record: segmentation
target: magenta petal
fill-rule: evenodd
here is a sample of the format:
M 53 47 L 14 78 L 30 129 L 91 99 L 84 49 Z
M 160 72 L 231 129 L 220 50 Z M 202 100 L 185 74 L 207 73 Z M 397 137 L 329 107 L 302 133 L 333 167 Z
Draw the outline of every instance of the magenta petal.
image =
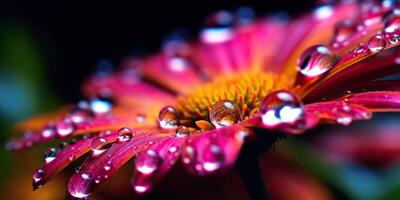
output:
M 351 94 L 344 97 L 345 100 L 350 103 L 357 104 L 364 106 L 376 112 L 399 111 L 400 111 L 400 92 L 382 91 L 380 92 L 368 92 Z
M 357 120 L 368 119 L 372 116 L 368 109 L 359 105 L 346 101 L 328 101 L 330 102 L 325 102 L 310 104 L 305 105 L 305 109 L 307 113 L 313 113 L 321 119 L 322 121 L 339 123 L 345 125 L 350 124 L 353 120 Z
M 153 145 L 146 150 L 139 153 L 135 160 L 135 169 L 131 181 L 132 186 L 134 190 L 138 193 L 143 193 L 149 191 L 157 181 L 158 181 L 169 171 L 179 158 L 179 149 L 186 138 L 181 138 L 173 136 L 166 138 L 162 139 L 158 142 Z
M 95 157 L 89 157 L 82 165 L 82 170 L 76 174 L 71 177 L 68 183 L 68 190 L 71 195 L 78 198 L 82 198 L 88 196 L 92 193 L 95 188 L 101 185 L 110 177 L 123 165 L 137 153 L 141 151 L 149 146 L 163 137 L 163 135 L 159 135 L 154 132 L 137 133 L 135 137 L 128 141 L 120 141 L 115 143 L 105 152 Z
M 159 88 L 143 82 L 136 77 L 128 77 L 124 74 L 115 74 L 105 77 L 99 77 L 95 76 L 88 80 L 84 86 L 84 92 L 86 96 L 91 97 L 101 96 L 110 93 L 119 105 L 138 106 L 152 107 L 155 104 L 170 104 L 174 101 L 173 99 L 173 95 Z
M 47 163 L 41 168 L 37 170 L 33 176 L 33 183 L 32 183 L 34 190 L 44 185 L 58 173 L 74 161 L 91 150 L 91 144 L 94 138 L 85 139 L 81 140 L 74 144 L 70 145 L 64 150 L 57 155 L 53 160 Z M 108 140 L 114 140 L 118 137 L 116 133 L 103 136 Z
M 249 129 L 245 129 L 238 125 L 234 125 L 212 130 L 189 138 L 181 148 L 182 160 L 186 167 L 193 173 L 199 175 L 216 173 L 228 168 L 234 164 L 240 151 L 242 145 L 244 141 L 244 138 L 251 134 Z

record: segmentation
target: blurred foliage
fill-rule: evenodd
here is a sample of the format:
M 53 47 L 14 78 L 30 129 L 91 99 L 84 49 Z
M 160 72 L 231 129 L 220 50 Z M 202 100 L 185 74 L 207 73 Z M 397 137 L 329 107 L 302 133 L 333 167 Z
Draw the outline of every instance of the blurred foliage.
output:
M 11 153 L 5 150 L 4 145 L 9 138 L 12 137 L 13 127 L 17 122 L 40 112 L 53 109 L 57 103 L 56 99 L 52 95 L 45 81 L 44 63 L 42 59 L 42 52 L 29 27 L 21 23 L 10 21 L 0 22 L 0 114 L 0 130 L 2 131 L 0 135 L 0 143 L 2 147 L 0 150 L 0 164 L 1 168 L 0 173 L 0 180 L 5 181 L 15 173 L 17 173 L 16 166 L 12 166 L 14 158 L 10 156 Z

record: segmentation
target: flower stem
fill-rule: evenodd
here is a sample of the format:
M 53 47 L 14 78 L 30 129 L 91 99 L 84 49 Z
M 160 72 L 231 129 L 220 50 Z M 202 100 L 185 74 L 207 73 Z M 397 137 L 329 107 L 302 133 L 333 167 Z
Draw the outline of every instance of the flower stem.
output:
M 264 152 L 271 148 L 275 141 L 282 136 L 272 136 L 268 133 L 269 137 L 265 137 L 259 138 L 246 144 L 241 151 L 236 166 L 236 168 L 248 193 L 253 200 L 267 200 L 271 199 L 268 192 L 267 185 L 265 184 L 259 161 L 260 155 Z M 260 135 L 264 135 L 264 133 Z

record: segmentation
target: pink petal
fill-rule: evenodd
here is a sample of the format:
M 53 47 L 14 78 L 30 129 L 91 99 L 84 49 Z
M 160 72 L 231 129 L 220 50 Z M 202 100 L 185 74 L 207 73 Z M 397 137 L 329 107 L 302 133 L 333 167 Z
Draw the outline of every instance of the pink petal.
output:
M 366 107 L 370 109 L 375 112 L 381 112 L 400 111 L 400 92 L 382 91 L 380 92 L 368 92 L 351 94 L 344 97 L 345 101 L 349 103 L 354 104 L 358 104 Z
M 150 145 L 158 141 L 165 136 L 155 131 L 144 131 L 142 132 L 136 132 L 134 138 L 128 141 L 121 141 L 113 144 L 106 152 L 95 157 L 89 157 L 82 165 L 82 170 L 70 178 L 68 185 L 68 190 L 71 195 L 75 197 L 82 198 L 88 196 L 92 193 L 95 188 L 103 184 L 109 178 L 121 167 L 137 153 L 145 149 Z
M 249 129 L 245 129 L 238 125 L 234 125 L 212 130 L 190 137 L 181 148 L 182 160 L 186 167 L 192 172 L 199 175 L 217 173 L 232 166 L 235 162 L 239 153 L 245 137 L 249 136 L 251 133 Z
M 183 92 L 188 91 L 197 85 L 203 82 L 200 72 L 196 68 L 195 64 L 191 59 L 186 57 L 180 56 L 161 54 L 148 58 L 140 69 L 144 77 L 153 81 L 160 85 L 173 91 L 179 93 Z
M 90 138 L 86 139 L 83 139 L 74 144 L 70 145 L 64 150 L 57 155 L 53 160 L 47 163 L 41 168 L 37 170 L 33 177 L 33 188 L 36 189 L 42 186 L 52 179 L 52 178 L 67 166 L 91 150 L 91 143 L 96 138 Z M 107 140 L 115 140 L 117 137 L 117 133 L 106 134 L 103 138 Z
M 305 105 L 305 109 L 307 113 L 313 113 L 319 117 L 323 121 L 332 123 L 337 123 L 341 124 L 346 125 L 350 124 L 353 120 L 361 120 L 368 119 L 372 116 L 368 109 L 359 105 L 346 101 L 327 101 L 329 102 L 324 102 L 309 104 Z
M 181 138 L 174 136 L 162 139 L 147 149 L 139 153 L 136 157 L 135 164 L 135 169 L 131 181 L 132 186 L 134 190 L 138 193 L 143 193 L 149 191 L 154 185 L 157 182 L 169 171 L 179 158 L 179 149 L 186 138 Z
M 398 48 L 393 49 L 389 49 L 382 52 L 369 58 L 364 60 L 360 58 L 354 58 L 351 53 L 342 58 L 340 62 L 337 65 L 338 69 L 334 68 L 329 73 L 327 77 L 311 85 L 308 85 L 301 90 L 306 91 L 304 98 L 304 101 L 309 102 L 318 101 L 322 97 L 328 98 L 337 97 L 344 90 L 348 90 L 352 87 L 359 87 L 359 85 L 367 84 L 369 81 L 389 75 L 400 72 L 400 68 L 396 65 L 396 59 L 400 52 Z M 358 63 L 345 67 L 347 62 L 358 62 Z
M 170 93 L 157 87 L 143 82 L 143 81 L 136 77 L 127 76 L 126 73 L 116 73 L 112 75 L 104 77 L 100 76 L 95 76 L 88 80 L 83 87 L 84 93 L 88 98 L 94 97 L 103 96 L 104 94 L 111 95 L 118 105 L 126 105 L 132 107 L 143 107 L 150 108 L 155 106 L 162 107 L 166 105 L 173 104 L 174 100 L 174 96 Z

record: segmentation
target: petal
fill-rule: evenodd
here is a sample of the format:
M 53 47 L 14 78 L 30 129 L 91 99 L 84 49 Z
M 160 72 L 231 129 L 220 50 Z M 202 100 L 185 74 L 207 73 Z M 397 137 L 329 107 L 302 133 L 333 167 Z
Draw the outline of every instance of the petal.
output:
M 157 182 L 169 171 L 179 158 L 179 149 L 186 138 L 182 138 L 173 136 L 166 138 L 162 139 L 158 142 L 151 146 L 146 150 L 141 152 L 136 156 L 135 165 L 135 169 L 133 175 L 131 179 L 131 183 L 133 188 L 137 193 L 141 193 L 148 192 L 154 185 Z
M 86 96 L 90 98 L 95 97 L 106 95 L 110 96 L 116 101 L 117 105 L 123 106 L 136 107 L 154 108 L 155 107 L 160 108 L 164 106 L 169 105 L 174 103 L 174 95 L 171 93 L 160 88 L 144 82 L 137 77 L 139 75 L 132 75 L 128 76 L 129 72 L 125 72 L 121 71 L 123 72 L 113 74 L 108 76 L 95 76 L 90 79 L 85 83 L 83 87 L 83 91 Z
M 204 81 L 201 74 L 196 67 L 196 63 L 194 63 L 192 59 L 183 56 L 173 55 L 160 54 L 160 55 L 153 56 L 145 60 L 143 67 L 140 68 L 142 74 L 146 78 L 177 93 L 182 93 L 191 90 L 194 86 L 198 85 Z
M 92 142 L 97 137 L 92 137 L 94 138 L 83 139 L 74 144 L 67 146 L 65 150 L 61 151 L 53 160 L 47 163 L 41 168 L 36 171 L 33 177 L 33 186 L 34 190 L 42 186 L 52 179 L 56 175 L 67 166 L 91 150 L 91 146 Z M 104 135 L 104 139 L 108 141 L 115 141 L 117 138 L 117 133 L 112 133 L 110 134 Z
M 90 195 L 96 187 L 98 187 L 103 184 L 121 167 L 137 153 L 145 149 L 150 145 L 158 141 L 167 135 L 158 133 L 155 131 L 144 131 L 136 132 L 134 138 L 128 141 L 122 141 L 114 143 L 106 152 L 95 157 L 90 157 L 83 162 L 81 171 L 71 177 L 68 184 L 68 190 L 71 195 L 78 198 L 82 198 Z
M 228 168 L 234 164 L 239 153 L 245 137 L 249 136 L 251 134 L 250 130 L 243 128 L 238 125 L 234 125 L 212 130 L 201 134 L 190 137 L 181 148 L 182 160 L 186 167 L 193 173 L 198 175 L 218 173 Z
M 327 101 L 329 102 L 324 102 L 309 104 L 305 105 L 305 109 L 307 113 L 314 113 L 322 122 L 335 123 L 346 125 L 350 124 L 354 120 L 363 120 L 368 119 L 372 116 L 368 109 L 362 106 L 352 103 L 348 101 Z
M 117 130 L 123 127 L 155 127 L 155 122 L 147 119 L 155 119 L 159 112 L 154 110 L 137 111 L 141 109 L 130 110 L 130 108 L 114 107 L 111 112 L 103 115 L 87 116 L 86 115 L 83 121 L 78 123 L 73 121 L 74 113 L 68 113 L 60 118 L 56 121 L 51 122 L 40 130 L 16 140 L 11 141 L 7 146 L 12 150 L 17 150 L 31 147 L 35 145 L 55 140 L 89 133 L 95 133 L 108 130 Z
M 354 104 L 358 104 L 364 106 L 368 108 L 374 112 L 383 112 L 400 111 L 400 92 L 382 91 L 380 92 L 368 92 L 351 94 L 344 97 L 345 100 L 349 103 Z
M 284 37 L 288 40 L 281 46 L 275 66 L 283 66 L 283 73 L 293 78 L 297 72 L 296 68 L 293 66 L 297 66 L 297 60 L 303 52 L 305 50 L 311 46 L 321 44 L 326 44 L 331 39 L 334 28 L 339 21 L 350 18 L 354 18 L 359 12 L 359 8 L 356 3 L 344 2 L 334 7 L 324 6 L 316 9 L 312 14 L 291 22 L 288 28 L 288 33 Z
M 327 76 L 315 83 L 303 86 L 301 94 L 306 102 L 311 102 L 319 100 L 318 98 L 324 97 L 329 98 L 336 97 L 344 90 L 349 90 L 353 87 L 359 87 L 359 85 L 367 84 L 369 81 L 396 73 L 400 72 L 400 68 L 396 65 L 396 59 L 400 53 L 400 48 L 394 48 L 383 51 L 368 58 L 363 57 L 363 59 L 353 58 L 352 53 L 350 53 L 339 62 L 337 66 L 332 69 Z M 353 64 L 345 64 L 351 61 L 357 63 Z

